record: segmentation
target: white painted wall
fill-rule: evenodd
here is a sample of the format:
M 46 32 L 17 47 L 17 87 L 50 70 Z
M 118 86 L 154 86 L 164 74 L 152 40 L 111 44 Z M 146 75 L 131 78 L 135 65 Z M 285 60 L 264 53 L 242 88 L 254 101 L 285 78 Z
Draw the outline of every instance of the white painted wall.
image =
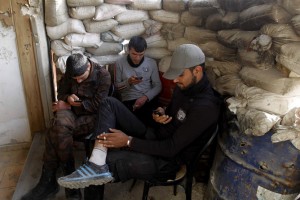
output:
M 0 89 L 0 146 L 5 145 L 10 145 L 18 143 L 26 142 L 30 142 L 31 138 L 28 115 L 27 112 L 25 98 L 25 94 L 22 82 L 21 74 L 19 64 L 16 41 L 16 34 L 12 26 L 10 27 L 5 27 L 0 20 Z

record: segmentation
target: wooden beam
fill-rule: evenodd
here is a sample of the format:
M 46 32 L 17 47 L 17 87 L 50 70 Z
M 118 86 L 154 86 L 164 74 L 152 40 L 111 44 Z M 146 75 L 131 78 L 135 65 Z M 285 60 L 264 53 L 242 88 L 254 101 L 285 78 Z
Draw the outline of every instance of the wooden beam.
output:
M 22 14 L 21 10 L 22 6 L 29 5 L 27 0 L 10 0 L 12 9 L 12 13 L 14 25 L 16 32 L 17 48 L 18 50 L 19 62 L 23 79 L 23 83 L 25 91 L 28 115 L 30 126 L 32 133 L 35 132 L 41 131 L 45 129 L 45 123 L 42 106 L 40 90 L 39 86 L 37 66 L 34 52 L 34 48 L 33 37 L 30 24 L 30 20 L 29 16 Z
M 6 26 L 11 26 L 13 25 L 12 14 L 10 3 L 10 1 L 4 1 L 0 3 L 0 20 L 2 20 Z

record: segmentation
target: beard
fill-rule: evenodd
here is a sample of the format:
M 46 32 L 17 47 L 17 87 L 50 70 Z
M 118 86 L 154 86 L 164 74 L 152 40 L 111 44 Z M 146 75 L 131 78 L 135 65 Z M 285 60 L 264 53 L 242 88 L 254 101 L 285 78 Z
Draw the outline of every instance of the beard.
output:
M 192 79 L 190 83 L 188 85 L 184 86 L 181 84 L 177 84 L 177 85 L 181 90 L 186 91 L 193 87 L 195 84 L 196 86 L 197 80 L 196 76 L 193 75 Z

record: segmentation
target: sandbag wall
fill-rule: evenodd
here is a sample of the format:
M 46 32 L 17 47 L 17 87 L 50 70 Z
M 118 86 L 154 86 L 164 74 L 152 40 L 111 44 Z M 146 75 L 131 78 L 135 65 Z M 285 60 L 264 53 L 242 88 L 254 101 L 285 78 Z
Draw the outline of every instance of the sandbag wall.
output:
M 45 0 L 45 19 L 47 34 L 51 41 L 51 48 L 55 55 L 56 66 L 64 73 L 66 59 L 71 53 L 78 52 L 85 53 L 102 65 L 113 64 L 124 50 L 124 41 L 136 35 L 141 35 L 145 37 L 148 44 L 146 55 L 157 60 L 161 73 L 165 72 L 169 66 L 172 53 L 177 46 L 184 43 L 192 43 L 201 47 L 207 57 L 206 67 L 209 78 L 217 91 L 230 97 L 227 101 L 231 110 L 236 113 L 241 128 L 244 133 L 259 136 L 263 135 L 272 128 L 277 128 L 272 138 L 273 142 L 289 140 L 300 150 L 300 132 L 298 127 L 300 112 L 297 108 L 300 106 L 300 1 L 291 0 L 150 0 Z

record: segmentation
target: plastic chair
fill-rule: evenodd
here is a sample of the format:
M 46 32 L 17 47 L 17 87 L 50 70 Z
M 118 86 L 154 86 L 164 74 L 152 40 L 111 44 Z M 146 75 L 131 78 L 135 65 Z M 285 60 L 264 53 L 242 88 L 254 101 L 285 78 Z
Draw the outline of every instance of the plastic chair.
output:
M 205 151 L 210 145 L 216 137 L 218 133 L 218 125 L 217 125 L 215 130 L 208 140 L 206 144 L 201 148 L 199 150 L 194 159 L 192 159 L 190 163 L 181 166 L 180 170 L 176 173 L 176 175 L 175 179 L 161 182 L 162 181 L 154 181 L 156 182 L 150 181 L 144 181 L 144 185 L 143 194 L 142 200 L 147 200 L 148 198 L 148 194 L 150 187 L 157 186 L 169 186 L 173 185 L 174 186 L 174 190 L 173 192 L 175 196 L 177 193 L 177 185 L 185 180 L 185 188 L 186 200 L 191 200 L 192 192 L 193 175 L 194 173 L 197 169 L 197 163 L 200 158 Z

